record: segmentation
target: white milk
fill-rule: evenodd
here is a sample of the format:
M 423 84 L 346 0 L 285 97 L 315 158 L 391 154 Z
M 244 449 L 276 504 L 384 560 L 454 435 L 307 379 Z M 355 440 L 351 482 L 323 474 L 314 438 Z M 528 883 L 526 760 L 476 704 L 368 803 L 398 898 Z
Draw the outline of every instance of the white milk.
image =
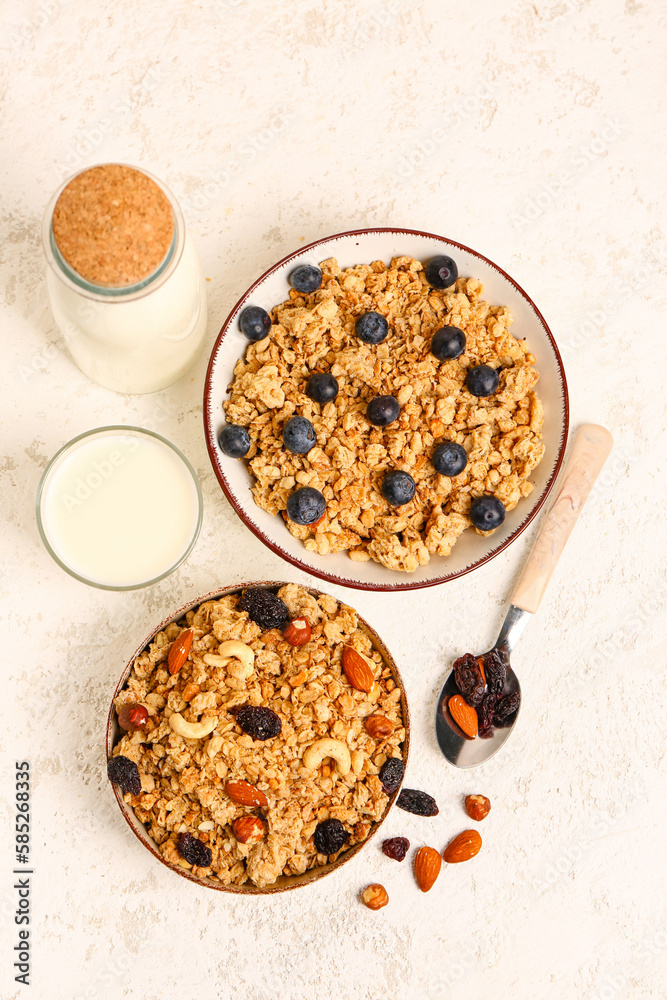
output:
M 138 429 L 117 427 L 91 433 L 70 444 L 55 458 L 45 474 L 38 505 L 38 520 L 44 537 L 53 554 L 75 575 L 94 585 L 115 589 L 140 587 L 166 574 L 184 558 L 196 538 L 201 520 L 201 499 L 193 474 L 180 455 L 165 441 Z
M 123 393 L 143 393 L 156 391 L 174 383 L 192 366 L 203 340 L 207 323 L 206 290 L 196 251 L 190 237 L 186 235 L 182 255 L 174 271 L 156 288 L 139 297 L 125 301 L 121 298 L 103 298 L 103 291 L 93 298 L 61 279 L 53 269 L 47 267 L 47 286 L 54 319 L 75 362 L 83 372 L 100 385 Z

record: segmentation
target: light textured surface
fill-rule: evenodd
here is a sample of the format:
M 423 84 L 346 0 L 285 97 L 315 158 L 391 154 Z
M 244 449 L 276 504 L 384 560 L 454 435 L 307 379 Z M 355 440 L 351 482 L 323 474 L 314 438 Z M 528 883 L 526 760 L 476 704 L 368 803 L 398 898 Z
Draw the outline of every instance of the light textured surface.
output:
M 0 133 L 3 329 L 2 577 L 3 623 L 0 827 L 0 997 L 29 994 L 13 981 L 12 762 L 29 758 L 33 771 L 33 998 L 233 998 L 237 1000 L 511 996 L 517 1000 L 663 998 L 667 993 L 665 881 L 664 504 L 665 237 L 662 207 L 665 154 L 665 23 L 658 4 L 616 0 L 510 2 L 243 0 L 86 4 L 81 0 L 5 0 L 2 34 L 3 127 Z M 319 884 L 278 898 L 244 900 L 200 890 L 154 863 L 125 827 L 103 775 L 104 722 L 115 680 L 136 644 L 169 609 L 226 581 L 304 576 L 286 567 L 241 526 L 216 486 L 204 447 L 199 406 L 207 354 L 226 312 L 260 271 L 301 243 L 344 229 L 376 224 L 424 228 L 472 246 L 505 267 L 535 299 L 558 339 L 570 381 L 573 425 L 588 419 L 611 427 L 617 445 L 558 567 L 548 595 L 513 657 L 526 696 L 518 729 L 496 760 L 472 774 L 455 771 L 439 755 L 432 728 L 434 699 L 453 655 L 491 644 L 530 538 L 524 537 L 487 567 L 441 589 L 394 596 L 337 591 L 382 632 L 404 675 L 411 699 L 414 747 L 406 783 L 437 795 L 441 816 L 431 821 L 395 811 L 383 829 L 439 848 L 467 825 L 460 799 L 465 792 L 484 792 L 493 802 L 480 855 L 467 865 L 446 868 L 428 896 L 416 889 L 409 866 L 384 859 L 375 842 L 345 869 Z M 47 307 L 39 234 L 42 210 L 63 177 L 83 166 L 110 159 L 142 165 L 167 182 L 181 201 L 211 283 L 207 347 L 189 376 L 152 397 L 124 397 L 91 384 L 65 353 Z M 90 590 L 60 572 L 39 544 L 32 503 L 44 463 L 65 440 L 91 427 L 115 421 L 137 423 L 163 433 L 185 451 L 200 474 L 206 506 L 202 535 L 185 567 L 145 593 L 111 594 Z M 391 905 L 374 914 L 358 904 L 358 891 L 372 880 L 386 884 Z

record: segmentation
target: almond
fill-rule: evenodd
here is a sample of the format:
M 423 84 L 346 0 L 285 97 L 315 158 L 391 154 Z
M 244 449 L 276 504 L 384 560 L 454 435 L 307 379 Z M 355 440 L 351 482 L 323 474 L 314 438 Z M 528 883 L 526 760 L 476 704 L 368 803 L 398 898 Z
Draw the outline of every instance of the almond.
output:
M 482 795 L 477 794 L 465 796 L 465 808 L 468 816 L 474 820 L 479 821 L 483 820 L 489 813 L 491 806 L 490 800 L 486 797 Z
M 453 839 L 443 852 L 443 857 L 446 863 L 460 863 L 471 859 L 478 853 L 482 845 L 482 838 L 476 830 L 466 830 Z
M 394 728 L 393 723 L 386 717 L 378 714 L 374 714 L 367 717 L 364 721 L 364 727 L 367 733 L 372 737 L 376 739 L 383 739 L 392 735 Z
M 449 698 L 448 707 L 453 719 L 467 738 L 473 739 L 477 736 L 478 728 L 478 719 L 476 710 L 465 701 L 461 695 L 457 694 Z
M 364 889 L 361 896 L 363 902 L 370 910 L 377 910 L 387 905 L 389 898 L 386 889 L 380 884 L 371 884 Z
M 477 657 L 477 661 L 483 682 L 486 687 L 486 676 L 484 666 L 484 657 L 482 656 Z
M 232 801 L 237 804 L 249 806 L 257 806 L 264 807 L 268 806 L 268 799 L 264 793 L 246 781 L 241 780 L 227 782 L 225 789 L 227 794 Z
M 193 639 L 193 633 L 192 629 L 185 629 L 177 638 L 172 645 L 168 655 L 167 663 L 170 674 L 175 674 L 180 670 L 186 661 L 191 650 Z
M 284 628 L 284 638 L 293 646 L 298 647 L 307 643 L 311 637 L 311 626 L 304 617 L 293 619 L 286 624 Z
M 232 824 L 232 828 L 235 838 L 241 843 L 255 843 L 262 839 L 264 834 L 264 826 L 262 820 L 255 816 L 249 815 L 237 818 Z
M 441 870 L 441 858 L 439 852 L 430 847 L 426 846 L 418 849 L 414 862 L 414 872 L 416 880 L 422 892 L 426 892 L 430 890 L 435 882 Z
M 374 679 L 372 671 L 367 661 L 357 650 L 350 646 L 345 646 L 343 650 L 342 659 L 343 669 L 348 680 L 352 687 L 366 693 L 370 693 L 373 687 Z

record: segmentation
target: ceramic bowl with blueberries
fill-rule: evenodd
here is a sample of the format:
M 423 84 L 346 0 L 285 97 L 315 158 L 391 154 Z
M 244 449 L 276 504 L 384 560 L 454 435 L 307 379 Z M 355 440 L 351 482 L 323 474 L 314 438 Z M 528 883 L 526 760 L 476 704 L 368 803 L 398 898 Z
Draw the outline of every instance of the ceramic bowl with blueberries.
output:
M 506 548 L 532 522 L 553 487 L 564 456 L 569 422 L 568 394 L 563 365 L 554 337 L 534 302 L 504 270 L 474 250 L 436 235 L 411 230 L 369 229 L 334 235 L 293 252 L 265 272 L 240 298 L 225 321 L 213 349 L 206 376 L 203 406 L 206 442 L 213 468 L 222 490 L 243 522 L 272 550 L 302 570 L 339 585 L 368 590 L 405 590 L 437 585 L 476 570 Z M 298 478 L 275 515 L 255 504 L 251 490 L 255 481 L 245 457 L 253 445 L 247 428 L 226 418 L 223 404 L 228 398 L 236 364 L 250 345 L 271 336 L 273 310 L 291 297 L 314 295 L 322 283 L 320 263 L 334 257 L 342 269 L 400 258 L 420 261 L 426 280 L 432 289 L 452 291 L 457 276 L 475 279 L 483 284 L 482 299 L 494 308 L 507 307 L 512 315 L 511 337 L 526 344 L 539 374 L 536 390 L 544 410 L 541 439 L 545 454 L 529 474 L 532 492 L 522 493 L 519 503 L 506 503 L 490 488 L 473 497 L 465 514 L 476 530 L 465 529 L 452 547 L 432 545 L 426 560 L 414 561 L 406 573 L 357 549 L 360 559 L 350 558 L 346 551 L 318 551 L 288 526 L 317 527 L 329 513 L 326 492 Z M 443 483 L 462 483 L 474 460 L 468 438 L 451 441 L 446 420 L 430 420 L 427 454 L 429 474 Z M 391 516 L 413 508 L 420 500 L 420 476 L 413 471 L 414 456 L 392 455 L 373 484 Z M 459 375 L 469 406 L 511 398 L 512 385 L 502 367 L 476 362 Z M 392 351 L 401 351 L 401 336 L 380 312 L 366 308 L 355 317 L 353 335 L 365 350 L 377 350 L 377 358 L 391 367 Z M 363 414 L 369 442 L 380 441 L 383 429 L 399 428 L 406 390 L 389 394 L 381 388 L 367 391 L 358 408 Z M 305 456 L 322 442 L 322 435 L 299 407 L 282 425 L 280 446 L 288 456 Z M 429 332 L 425 349 L 432 365 L 447 365 L 452 358 L 465 361 L 466 333 L 448 322 Z M 332 372 L 318 363 L 300 389 L 312 415 L 309 400 L 317 404 L 317 414 L 345 388 L 339 365 Z M 373 539 L 372 517 L 368 535 Z

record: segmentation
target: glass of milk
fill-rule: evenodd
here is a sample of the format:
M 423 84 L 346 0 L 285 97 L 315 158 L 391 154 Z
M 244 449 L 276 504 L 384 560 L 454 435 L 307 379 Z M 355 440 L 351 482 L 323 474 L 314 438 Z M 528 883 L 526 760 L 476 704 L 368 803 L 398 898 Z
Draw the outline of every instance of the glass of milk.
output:
M 185 560 L 196 542 L 202 522 L 203 504 L 198 478 L 188 460 L 175 446 L 157 433 L 136 427 L 120 425 L 93 429 L 73 439 L 57 452 L 44 472 L 37 492 L 36 515 L 41 538 L 54 560 L 71 575 L 86 584 L 108 590 L 131 590 L 147 586 L 167 576 Z
M 146 393 L 162 389 L 179 379 L 192 365 L 203 341 L 206 325 L 206 289 L 196 251 L 185 228 L 182 212 L 170 191 L 147 172 L 124 164 L 104 164 L 81 171 L 67 180 L 55 194 L 46 211 L 43 224 L 43 244 L 47 262 L 47 286 L 53 316 L 71 354 L 80 369 L 98 384 L 122 393 Z

